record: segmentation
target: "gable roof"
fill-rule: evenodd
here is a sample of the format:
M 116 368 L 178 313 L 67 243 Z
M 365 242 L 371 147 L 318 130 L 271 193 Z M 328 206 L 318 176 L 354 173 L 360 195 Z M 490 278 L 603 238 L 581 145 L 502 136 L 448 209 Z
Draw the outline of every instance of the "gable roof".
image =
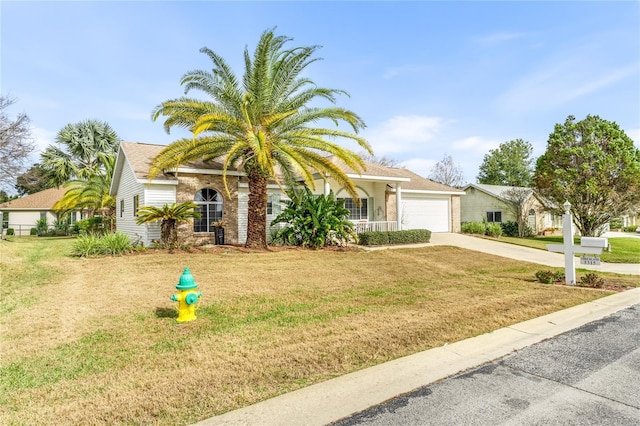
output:
M 0 204 L 0 210 L 53 210 L 53 205 L 62 198 L 67 190 L 68 189 L 61 186 L 60 187 L 47 189 L 39 192 Z
M 465 193 L 468 188 L 474 188 L 486 193 L 487 194 L 493 196 L 502 200 L 505 198 L 503 194 L 508 191 L 516 189 L 517 190 L 524 190 L 528 191 L 532 194 L 534 193 L 533 189 L 525 187 L 509 186 L 498 185 L 480 184 L 469 184 L 462 188 Z
M 462 190 L 439 183 L 423 177 L 405 168 L 390 167 L 366 161 L 364 161 L 365 169 L 362 174 L 356 172 L 341 160 L 332 155 L 331 159 L 337 166 L 351 178 L 369 178 L 373 179 L 377 178 L 381 178 L 392 181 L 401 182 L 402 191 L 413 191 L 438 192 L 454 194 L 465 194 Z
M 401 182 L 402 191 L 433 192 L 461 195 L 465 193 L 462 190 L 438 183 L 422 177 L 408 169 L 383 166 L 375 163 L 365 161 L 365 171 L 361 174 L 356 172 L 335 156 L 330 156 L 331 160 L 352 179 L 379 180 L 393 182 Z M 111 194 L 115 196 L 124 163 L 128 162 L 135 175 L 139 183 L 146 183 L 149 177 L 148 173 L 151 166 L 151 160 L 166 146 L 154 144 L 121 142 L 119 150 L 111 187 Z M 200 170 L 222 170 L 224 164 L 215 161 L 207 162 L 200 160 L 192 162 L 187 162 L 176 170 L 194 173 Z M 169 183 L 174 184 L 178 181 L 173 173 L 165 173 L 154 177 L 153 183 Z M 236 170 L 229 170 L 228 174 L 244 175 L 244 173 Z

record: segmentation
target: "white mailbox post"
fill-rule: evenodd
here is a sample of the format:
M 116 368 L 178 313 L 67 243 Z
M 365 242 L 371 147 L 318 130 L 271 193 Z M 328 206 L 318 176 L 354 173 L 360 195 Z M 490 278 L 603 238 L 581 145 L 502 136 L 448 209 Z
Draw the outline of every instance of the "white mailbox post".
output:
M 565 281 L 567 285 L 576 285 L 575 260 L 575 254 L 601 254 L 604 248 L 608 247 L 608 241 L 606 238 L 582 237 L 580 246 L 573 246 L 573 221 L 570 212 L 571 204 L 567 201 L 563 206 L 565 210 L 563 217 L 563 244 L 547 244 L 548 251 L 563 253 L 565 258 Z

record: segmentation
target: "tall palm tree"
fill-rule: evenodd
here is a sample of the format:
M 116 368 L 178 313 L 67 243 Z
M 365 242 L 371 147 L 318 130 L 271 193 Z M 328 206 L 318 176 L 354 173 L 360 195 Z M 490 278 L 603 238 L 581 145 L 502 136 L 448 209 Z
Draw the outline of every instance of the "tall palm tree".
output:
M 54 204 L 53 208 L 59 215 L 63 216 L 69 212 L 76 210 L 89 210 L 90 215 L 99 214 L 103 216 L 104 222 L 109 224 L 109 228 L 113 230 L 115 223 L 115 215 L 116 199 L 110 193 L 110 189 L 113 171 L 115 166 L 115 158 L 113 157 L 101 154 L 100 162 L 104 165 L 105 170 L 97 172 L 87 179 L 76 179 L 67 181 L 63 186 L 68 188 L 61 200 Z
M 68 124 L 60 130 L 56 138 L 57 146 L 49 145 L 41 155 L 41 165 L 48 173 L 53 184 L 58 186 L 71 179 L 86 179 L 105 170 L 104 159 L 110 157 L 115 157 L 119 144 L 119 139 L 116 133 L 108 123 L 96 120 L 86 120 L 73 124 Z
M 315 107 L 319 98 L 335 104 L 337 95 L 347 94 L 343 91 L 318 87 L 312 80 L 301 76 L 306 67 L 317 60 L 313 55 L 320 46 L 285 48 L 289 38 L 275 35 L 272 29 L 263 33 L 251 58 L 247 47 L 244 53 L 245 69 L 243 79 L 239 81 L 224 59 L 206 47 L 201 49 L 213 62 L 212 72 L 197 70 L 186 73 L 181 81 L 186 93 L 198 89 L 209 96 L 210 100 L 183 97 L 166 101 L 156 107 L 152 114 L 153 121 L 165 115 L 164 126 L 167 132 L 175 126 L 193 131 L 193 138 L 180 139 L 167 146 L 154 158 L 150 172 L 151 177 L 186 162 L 202 158 L 206 161 L 223 157 L 223 176 L 226 193 L 230 197 L 225 174 L 230 167 L 244 170 L 248 178 L 249 192 L 246 247 L 266 249 L 266 222 L 267 182 L 270 177 L 282 186 L 300 178 L 313 188 L 313 171 L 331 176 L 357 200 L 355 187 L 346 174 L 320 152 L 333 154 L 354 170 L 363 171 L 364 165 L 358 154 L 342 147 L 330 139 L 343 138 L 352 140 L 368 152 L 372 153 L 369 143 L 357 134 L 365 125 L 362 119 L 352 111 L 336 107 Z M 314 126 L 318 121 L 332 121 L 337 127 L 333 129 Z M 338 129 L 340 123 L 348 125 L 353 132 Z
M 137 225 L 150 222 L 161 221 L 161 238 L 162 244 L 166 247 L 173 247 L 177 240 L 177 224 L 186 221 L 191 218 L 200 218 L 200 213 L 196 210 L 199 206 L 191 201 L 184 203 L 167 205 L 167 203 L 161 207 L 151 206 L 143 206 L 139 208 L 136 220 Z

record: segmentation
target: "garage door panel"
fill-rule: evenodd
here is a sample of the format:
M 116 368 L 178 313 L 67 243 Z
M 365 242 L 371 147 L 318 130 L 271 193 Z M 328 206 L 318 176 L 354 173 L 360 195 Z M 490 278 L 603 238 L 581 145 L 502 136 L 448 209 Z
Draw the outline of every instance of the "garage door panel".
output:
M 450 222 L 449 218 L 450 206 L 448 198 L 425 198 L 409 197 L 405 196 L 403 199 L 403 229 L 428 229 L 434 232 L 450 232 Z

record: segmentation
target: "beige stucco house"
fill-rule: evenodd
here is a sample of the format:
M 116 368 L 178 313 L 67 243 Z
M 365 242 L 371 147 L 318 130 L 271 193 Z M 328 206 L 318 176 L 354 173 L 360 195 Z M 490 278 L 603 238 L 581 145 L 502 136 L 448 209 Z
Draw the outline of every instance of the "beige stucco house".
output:
M 552 229 L 558 229 L 562 227 L 562 220 L 561 215 L 554 214 L 548 207 L 535 193 L 531 188 L 505 186 L 481 184 L 469 184 L 462 188 L 465 194 L 461 199 L 461 222 L 480 222 L 484 220 L 494 223 L 504 223 L 510 221 L 518 222 L 514 211 L 509 205 L 509 200 L 514 198 L 509 194 L 523 195 L 523 209 L 525 222 L 535 234 L 541 234 Z
M 127 234 L 133 239 L 147 245 L 160 238 L 160 225 L 156 223 L 135 225 L 135 210 L 144 205 L 160 206 L 168 204 L 192 201 L 200 205 L 201 218 L 179 225 L 179 234 L 186 241 L 196 244 L 215 243 L 213 225 L 220 221 L 224 222 L 225 243 L 242 244 L 246 241 L 246 231 L 249 188 L 245 173 L 239 170 L 227 170 L 227 182 L 231 197 L 227 197 L 222 179 L 222 165 L 215 162 L 190 162 L 149 180 L 148 173 L 152 159 L 165 146 L 151 144 L 122 142 L 119 149 L 110 192 L 116 197 L 116 225 L 118 230 Z M 315 194 L 328 193 L 331 189 L 337 197 L 345 199 L 345 205 L 351 212 L 351 219 L 359 230 L 428 229 L 434 232 L 458 232 L 460 225 L 460 198 L 462 191 L 426 179 L 406 169 L 385 167 L 367 162 L 365 172 L 360 174 L 349 169 L 343 164 L 336 162 L 348 175 L 356 186 L 361 202 L 359 207 L 330 176 L 315 175 Z M 267 224 L 279 214 L 280 202 L 286 196 L 276 183 L 268 184 Z

